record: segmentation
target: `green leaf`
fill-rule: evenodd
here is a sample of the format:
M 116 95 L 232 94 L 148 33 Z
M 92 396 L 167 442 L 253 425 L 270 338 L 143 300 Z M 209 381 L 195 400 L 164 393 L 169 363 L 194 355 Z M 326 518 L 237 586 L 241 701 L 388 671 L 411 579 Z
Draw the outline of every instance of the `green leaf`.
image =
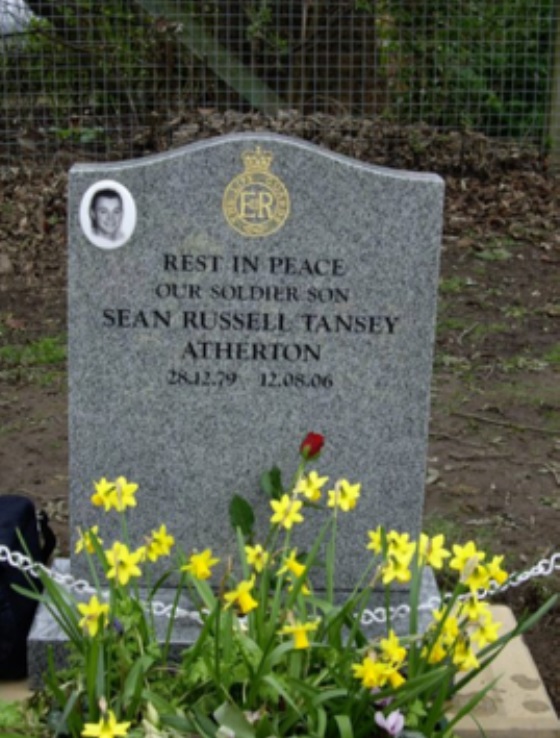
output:
M 281 479 L 281 470 L 277 467 L 273 467 L 272 469 L 262 474 L 260 479 L 262 491 L 272 499 L 279 499 L 284 492 Z
M 21 722 L 20 703 L 16 702 L 8 702 L 0 699 L 0 728 L 17 727 Z
M 154 663 L 154 659 L 145 653 L 137 659 L 130 670 L 125 681 L 122 698 L 124 707 L 128 711 L 131 702 L 136 702 L 141 694 L 143 686 L 143 681 L 146 674 Z
M 235 734 L 235 738 L 255 738 L 254 728 L 249 722 L 239 707 L 231 703 L 225 702 L 220 707 L 215 710 L 213 716 L 220 726 L 224 726 Z
M 347 715 L 336 715 L 335 720 L 337 724 L 339 730 L 340 738 L 353 738 L 353 734 L 352 723 L 350 719 Z
M 234 530 L 239 529 L 245 537 L 251 536 L 255 522 L 255 515 L 252 507 L 242 496 L 235 494 L 230 502 L 229 511 L 230 523 Z

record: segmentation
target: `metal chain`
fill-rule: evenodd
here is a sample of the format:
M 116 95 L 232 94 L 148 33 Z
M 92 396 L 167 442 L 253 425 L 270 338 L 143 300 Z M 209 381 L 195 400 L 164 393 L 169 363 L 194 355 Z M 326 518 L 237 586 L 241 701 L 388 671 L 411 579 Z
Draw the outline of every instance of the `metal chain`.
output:
M 71 575 L 51 570 L 44 565 L 17 551 L 12 551 L 6 546 L 0 544 L 0 563 L 6 563 L 24 573 L 37 578 L 44 574 L 68 590 L 81 594 L 97 594 L 97 590 L 84 579 L 76 579 Z M 530 569 L 517 573 L 513 573 L 502 586 L 492 581 L 487 589 L 479 589 L 475 595 L 481 600 L 519 586 L 534 578 L 552 575 L 554 571 L 560 571 L 560 552 L 556 552 L 548 559 L 542 559 Z M 389 614 L 383 606 L 374 610 L 364 609 L 360 622 L 365 626 L 386 623 L 388 614 L 392 621 L 409 615 L 410 607 L 406 604 L 389 607 Z M 150 601 L 149 606 L 154 616 L 178 619 L 189 619 L 199 624 L 203 622 L 200 613 L 157 601 Z M 440 607 L 441 603 L 452 597 L 448 592 L 442 598 L 434 596 L 423 602 L 418 607 L 418 611 L 431 611 Z M 462 595 L 459 599 L 464 600 L 471 595 Z

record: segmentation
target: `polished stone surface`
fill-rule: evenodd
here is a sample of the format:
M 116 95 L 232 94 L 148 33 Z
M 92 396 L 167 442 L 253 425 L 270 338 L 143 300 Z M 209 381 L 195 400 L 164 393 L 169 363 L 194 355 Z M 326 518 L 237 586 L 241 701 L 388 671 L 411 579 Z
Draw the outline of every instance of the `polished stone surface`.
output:
M 358 513 L 339 516 L 338 588 L 349 589 L 368 560 L 367 531 L 381 524 L 417 533 L 422 515 L 444 182 L 437 176 L 376 168 L 294 139 L 264 133 L 220 137 L 161 155 L 121 163 L 79 165 L 72 169 L 69 188 L 69 334 L 71 530 L 100 523 L 106 544 L 120 535 L 118 524 L 89 505 L 93 480 L 123 475 L 139 483 L 138 506 L 128 518 L 134 546 L 164 521 L 185 550 L 211 548 L 222 557 L 235 550 L 226 512 L 232 493 L 240 493 L 256 505 L 261 528 L 270 511 L 259 493 L 259 474 L 276 463 L 284 470 L 286 483 L 296 467 L 298 444 L 309 430 L 324 434 L 327 440 L 318 468 L 334 482 L 342 476 L 363 484 Z M 125 216 L 111 239 L 93 232 L 94 196 L 100 190 L 106 193 L 100 200 L 114 209 L 119 195 Z M 296 542 L 303 548 L 311 537 L 294 533 Z M 85 566 L 73 558 L 72 565 L 84 574 Z

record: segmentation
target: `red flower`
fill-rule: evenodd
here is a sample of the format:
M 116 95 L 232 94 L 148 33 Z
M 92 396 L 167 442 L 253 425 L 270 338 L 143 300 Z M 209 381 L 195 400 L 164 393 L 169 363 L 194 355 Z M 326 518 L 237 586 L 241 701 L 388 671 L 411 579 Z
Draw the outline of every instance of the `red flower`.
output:
M 300 447 L 300 452 L 305 460 L 311 460 L 318 456 L 321 451 L 324 444 L 324 437 L 323 435 L 311 432 L 307 434 Z

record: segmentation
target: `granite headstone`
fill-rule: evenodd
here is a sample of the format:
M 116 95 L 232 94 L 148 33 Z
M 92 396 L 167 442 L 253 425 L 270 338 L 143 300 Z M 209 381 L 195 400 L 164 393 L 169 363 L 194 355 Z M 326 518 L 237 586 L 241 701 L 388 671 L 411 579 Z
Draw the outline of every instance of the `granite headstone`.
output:
M 233 549 L 226 508 L 233 493 L 243 494 L 266 516 L 267 505 L 259 492 L 259 473 L 276 464 L 290 472 L 296 468 L 298 444 L 309 430 L 326 435 L 326 444 L 318 466 L 333 482 L 341 476 L 363 485 L 358 514 L 341 517 L 338 556 L 339 587 L 352 586 L 365 556 L 366 531 L 380 524 L 418 533 L 422 513 L 444 184 L 438 176 L 376 168 L 300 141 L 265 133 L 225 136 L 152 157 L 115 164 L 84 164 L 71 169 L 69 193 L 69 334 L 71 531 L 99 523 L 99 511 L 91 507 L 92 481 L 122 475 L 139 483 L 138 506 L 129 520 L 133 539 L 165 522 L 185 551 L 209 547 L 219 555 Z M 80 559 L 74 560 L 71 569 L 80 573 Z

